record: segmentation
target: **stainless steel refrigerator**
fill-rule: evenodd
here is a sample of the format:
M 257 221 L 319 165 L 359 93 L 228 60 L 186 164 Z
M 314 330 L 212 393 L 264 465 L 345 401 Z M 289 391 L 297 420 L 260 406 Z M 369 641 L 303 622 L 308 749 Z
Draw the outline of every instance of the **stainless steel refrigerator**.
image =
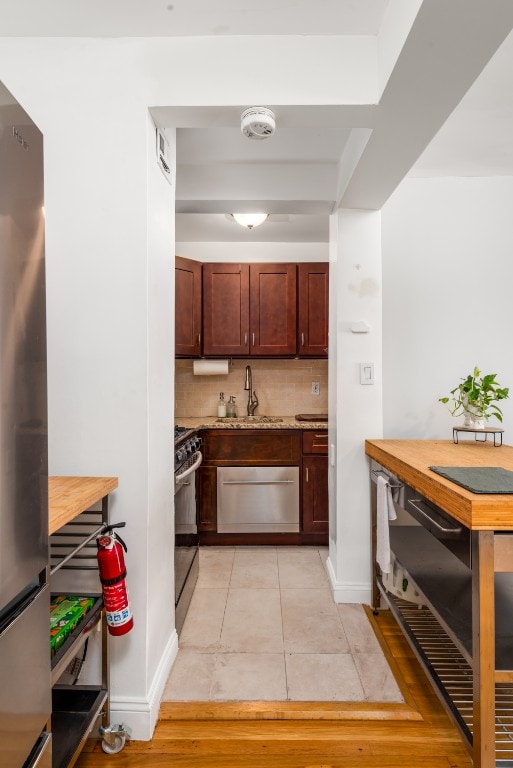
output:
M 43 767 L 51 764 L 51 738 L 44 732 L 51 713 L 49 619 L 47 417 L 43 169 L 43 135 L 6 88 L 0 82 L 0 764 L 1 768 Z

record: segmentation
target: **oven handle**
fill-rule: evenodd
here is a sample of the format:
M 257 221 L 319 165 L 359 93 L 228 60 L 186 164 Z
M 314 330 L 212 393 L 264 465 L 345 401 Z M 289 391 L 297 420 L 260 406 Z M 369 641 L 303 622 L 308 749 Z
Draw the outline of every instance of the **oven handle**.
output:
M 194 454 L 195 458 L 193 464 L 189 467 L 182 473 L 175 475 L 175 483 L 181 482 L 190 475 L 201 465 L 203 458 L 202 453 L 199 451 Z

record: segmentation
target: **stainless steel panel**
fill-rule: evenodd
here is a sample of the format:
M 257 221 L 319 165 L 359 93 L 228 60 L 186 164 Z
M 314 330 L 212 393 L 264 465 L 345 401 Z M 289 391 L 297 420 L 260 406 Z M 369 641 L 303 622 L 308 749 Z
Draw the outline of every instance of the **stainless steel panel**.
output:
M 415 489 L 399 481 L 376 463 L 372 461 L 371 478 L 371 502 L 374 516 L 377 512 L 377 478 L 380 474 L 386 478 L 390 478 L 390 485 L 395 496 L 394 503 L 397 519 L 390 522 L 390 529 L 403 526 L 420 526 L 426 529 L 440 542 L 466 565 L 470 566 L 471 562 L 470 530 L 453 519 L 450 515 L 430 501 L 421 496 Z
M 49 586 L 42 588 L 31 603 L 4 628 L 0 635 L 0 763 L 3 768 L 21 768 L 50 717 L 51 707 L 50 659 L 49 644 Z
M 467 566 L 471 566 L 471 545 L 470 530 L 456 521 L 434 504 L 421 497 L 416 493 L 416 498 L 409 498 L 407 502 L 407 509 L 414 519 L 418 522 L 459 559 Z
M 217 471 L 217 530 L 221 533 L 252 532 L 299 532 L 299 467 L 219 467 Z
M 181 633 L 199 575 L 199 555 L 198 546 L 186 548 L 175 548 L 175 577 L 181 586 L 179 590 L 175 588 L 178 593 L 176 598 L 175 609 L 175 625 L 177 633 Z
M 174 499 L 175 507 L 175 534 L 193 534 L 197 533 L 197 511 L 196 507 L 195 476 L 194 471 L 187 479 L 183 481 L 179 488 L 175 493 Z
M 175 624 L 177 632 L 180 633 L 190 604 L 199 573 L 198 533 L 197 520 L 196 491 L 196 474 L 193 468 L 182 473 L 182 478 L 176 487 L 174 499 L 175 507 L 175 536 L 174 559 L 175 593 Z M 191 468 L 195 466 L 197 462 L 192 460 Z M 199 457 L 201 464 L 201 453 Z
M 47 415 L 43 181 L 43 142 L 41 133 L 5 88 L 0 84 L 0 407 L 0 611 L 30 583 L 37 583 L 39 573 L 48 561 L 47 460 Z

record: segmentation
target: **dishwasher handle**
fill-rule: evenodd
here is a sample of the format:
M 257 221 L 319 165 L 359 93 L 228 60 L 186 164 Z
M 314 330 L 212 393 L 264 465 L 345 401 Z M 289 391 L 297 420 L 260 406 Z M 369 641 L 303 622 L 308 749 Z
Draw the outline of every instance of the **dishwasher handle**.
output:
M 419 499 L 410 499 L 407 504 L 411 507 L 427 521 L 428 525 L 432 525 L 437 532 L 454 536 L 459 535 L 462 531 L 461 526 L 453 525 L 433 509 Z
M 269 485 L 290 484 L 294 484 L 295 481 L 291 480 L 237 480 L 231 481 L 227 480 L 223 480 L 222 483 L 224 485 Z

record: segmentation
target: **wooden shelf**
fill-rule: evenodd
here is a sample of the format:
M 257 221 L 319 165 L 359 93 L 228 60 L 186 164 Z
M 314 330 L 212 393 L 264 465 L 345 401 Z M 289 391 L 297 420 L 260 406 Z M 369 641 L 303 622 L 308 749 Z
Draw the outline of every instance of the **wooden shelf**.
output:
M 52 768 L 66 768 L 73 765 L 81 751 L 88 736 L 108 697 L 108 692 L 106 688 L 101 686 L 63 686 L 55 685 L 52 691 Z
M 88 637 L 91 631 L 102 618 L 103 600 L 102 595 L 90 595 L 95 598 L 95 602 L 89 611 L 83 615 L 78 624 L 52 658 L 51 662 L 52 678 L 52 684 L 56 683 L 59 678 L 62 674 L 71 660 L 77 653 L 83 645 Z

